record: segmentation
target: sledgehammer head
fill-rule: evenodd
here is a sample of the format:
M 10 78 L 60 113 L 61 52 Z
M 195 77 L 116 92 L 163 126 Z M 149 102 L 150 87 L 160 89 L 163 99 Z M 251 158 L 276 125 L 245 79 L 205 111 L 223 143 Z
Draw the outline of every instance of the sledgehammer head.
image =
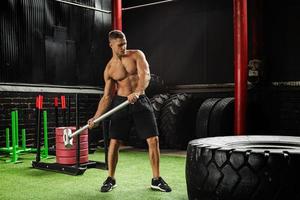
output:
M 63 134 L 63 138 L 64 144 L 66 148 L 71 148 L 73 145 L 73 138 L 70 137 L 71 133 L 72 135 L 72 130 L 70 129 L 66 129 L 68 128 L 64 129 Z

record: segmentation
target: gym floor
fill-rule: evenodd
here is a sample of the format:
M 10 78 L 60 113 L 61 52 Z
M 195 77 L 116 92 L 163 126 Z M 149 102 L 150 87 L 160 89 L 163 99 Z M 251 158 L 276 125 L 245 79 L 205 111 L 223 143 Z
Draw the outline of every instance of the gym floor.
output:
M 118 199 L 127 200 L 141 199 L 145 200 L 178 199 L 187 199 L 185 176 L 185 151 L 170 151 L 162 152 L 161 161 L 161 174 L 174 190 L 170 193 L 157 192 L 150 190 L 151 171 L 148 157 L 148 153 L 144 150 L 139 150 L 125 147 L 120 150 L 120 154 L 116 177 L 118 187 L 111 192 L 107 193 L 99 193 L 99 187 L 105 179 L 107 175 L 107 170 L 91 169 L 86 170 L 84 174 L 79 176 L 74 176 L 35 169 L 31 167 L 31 161 L 35 159 L 35 154 L 28 154 L 20 155 L 20 159 L 21 163 L 16 164 L 6 163 L 7 157 L 1 154 L 0 161 L 0 171 L 1 177 L 0 186 L 1 190 L 0 197 L 1 200 L 8 199 L 28 200 L 29 199 L 59 199 L 63 200 L 74 199 L 105 199 L 109 200 Z M 89 155 L 89 160 L 104 161 L 104 153 L 100 148 L 95 153 Z M 55 158 L 44 160 L 42 162 L 55 162 Z

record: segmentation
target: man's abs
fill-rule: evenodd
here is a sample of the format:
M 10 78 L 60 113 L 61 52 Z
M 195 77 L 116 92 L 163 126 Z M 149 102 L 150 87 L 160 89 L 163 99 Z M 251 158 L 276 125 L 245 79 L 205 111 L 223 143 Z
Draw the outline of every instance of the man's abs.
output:
M 127 96 L 136 91 L 136 90 L 138 83 L 139 79 L 137 74 L 133 75 L 130 75 L 124 79 L 122 80 L 116 81 L 117 85 L 117 95 L 122 96 Z

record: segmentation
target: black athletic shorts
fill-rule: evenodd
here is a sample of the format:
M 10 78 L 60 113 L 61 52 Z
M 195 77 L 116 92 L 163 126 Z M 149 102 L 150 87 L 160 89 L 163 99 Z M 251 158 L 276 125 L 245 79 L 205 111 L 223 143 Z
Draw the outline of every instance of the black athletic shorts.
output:
M 146 139 L 154 136 L 158 136 L 158 130 L 152 106 L 150 101 L 146 95 L 140 95 L 139 99 L 133 104 L 130 104 L 113 114 L 110 118 L 110 125 L 109 138 L 121 140 L 128 140 L 130 131 L 133 126 L 135 126 L 138 136 L 142 139 Z M 113 108 L 127 100 L 127 97 L 119 96 L 114 96 L 111 106 Z

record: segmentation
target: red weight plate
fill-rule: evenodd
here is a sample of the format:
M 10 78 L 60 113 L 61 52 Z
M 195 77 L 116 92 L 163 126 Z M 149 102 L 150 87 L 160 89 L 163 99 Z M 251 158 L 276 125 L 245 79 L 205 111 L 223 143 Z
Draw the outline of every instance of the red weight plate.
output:
M 56 157 L 56 162 L 59 164 L 72 165 L 76 164 L 76 157 Z M 88 156 L 81 156 L 80 159 L 80 163 L 85 163 L 89 161 L 88 158 Z
M 64 130 L 67 129 L 71 129 L 72 132 L 75 132 L 76 131 L 76 127 L 56 127 L 55 130 L 56 135 L 63 135 Z M 83 135 L 88 134 L 88 129 L 85 129 L 85 131 L 84 129 L 80 135 Z
M 74 144 L 73 145 L 71 148 L 66 148 L 63 142 L 57 142 L 56 145 L 56 150 L 60 149 L 64 150 L 65 149 L 77 149 L 77 145 L 76 143 Z M 87 149 L 88 147 L 88 142 L 81 142 L 80 147 L 80 149 Z
M 80 142 L 88 142 L 88 135 L 87 134 L 85 135 L 80 135 Z M 56 135 L 56 142 L 65 142 L 63 140 L 63 136 L 61 135 Z M 77 137 L 76 135 L 73 139 L 73 143 L 77 141 Z
M 61 157 L 76 157 L 77 151 L 78 150 L 68 149 L 63 150 L 60 149 L 56 150 L 56 156 Z M 88 155 L 88 149 L 81 149 L 80 152 L 80 156 L 84 156 Z

